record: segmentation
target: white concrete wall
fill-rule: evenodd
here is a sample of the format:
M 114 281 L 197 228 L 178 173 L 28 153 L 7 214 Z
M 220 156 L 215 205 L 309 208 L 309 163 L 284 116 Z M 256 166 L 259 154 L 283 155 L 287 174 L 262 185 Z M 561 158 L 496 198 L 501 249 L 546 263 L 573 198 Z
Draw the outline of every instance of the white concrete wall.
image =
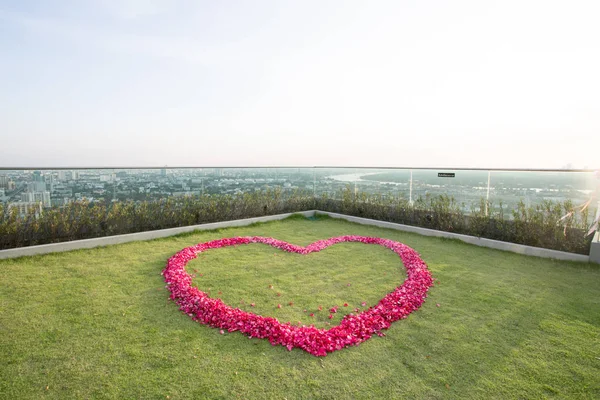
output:
M 600 263 L 600 232 L 596 232 L 592 241 L 591 245 L 589 259 L 590 257 L 590 262 L 599 263 Z M 599 211 L 600 213 L 600 208 Z

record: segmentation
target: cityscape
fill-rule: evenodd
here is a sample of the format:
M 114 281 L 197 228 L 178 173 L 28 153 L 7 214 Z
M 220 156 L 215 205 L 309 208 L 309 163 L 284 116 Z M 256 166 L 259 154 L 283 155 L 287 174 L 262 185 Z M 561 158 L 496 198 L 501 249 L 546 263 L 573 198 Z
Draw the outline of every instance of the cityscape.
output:
M 168 197 L 214 195 L 235 195 L 278 188 L 283 191 L 303 191 L 318 196 L 339 197 L 345 189 L 355 194 L 364 193 L 407 200 L 412 204 L 421 197 L 444 195 L 454 198 L 462 210 L 468 213 L 484 199 L 490 200 L 492 207 L 504 207 L 509 210 L 514 209 L 521 200 L 528 206 L 540 204 L 545 200 L 561 202 L 571 200 L 576 205 L 585 203 L 598 191 L 598 176 L 591 172 L 523 172 L 471 170 L 448 172 L 433 170 L 387 170 L 336 168 L 163 168 L 159 169 L 107 169 L 5 170 L 0 173 L 0 202 L 7 204 L 7 209 L 17 208 L 19 215 L 40 214 L 47 208 L 64 206 L 73 201 L 101 202 L 146 201 L 156 200 Z

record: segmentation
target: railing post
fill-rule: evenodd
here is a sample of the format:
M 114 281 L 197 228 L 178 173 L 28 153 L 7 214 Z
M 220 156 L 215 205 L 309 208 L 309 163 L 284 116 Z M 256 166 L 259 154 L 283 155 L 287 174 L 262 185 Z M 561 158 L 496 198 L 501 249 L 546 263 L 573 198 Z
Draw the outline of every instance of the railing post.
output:
M 590 244 L 589 261 L 600 264 L 600 231 L 596 231 L 593 235 L 592 240 Z M 598 207 L 596 213 L 596 220 L 600 215 L 600 201 L 598 201 Z
M 317 199 L 316 198 L 316 170 L 317 169 L 313 168 L 313 198 Z
M 413 177 L 412 168 L 410 171 L 410 177 L 409 194 L 409 203 L 412 207 L 413 203 L 412 196 L 412 191 Z
M 490 185 L 491 175 L 491 171 L 488 171 L 488 175 L 487 190 L 486 200 L 485 209 L 485 213 L 487 217 L 488 215 L 488 207 L 489 201 Z

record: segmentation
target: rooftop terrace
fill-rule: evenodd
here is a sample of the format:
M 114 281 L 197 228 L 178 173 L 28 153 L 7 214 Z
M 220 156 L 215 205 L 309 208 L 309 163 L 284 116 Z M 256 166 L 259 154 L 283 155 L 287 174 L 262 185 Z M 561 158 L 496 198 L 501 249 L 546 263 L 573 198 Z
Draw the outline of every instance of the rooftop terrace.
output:
M 0 345 L 3 361 L 0 367 L 0 398 L 230 398 L 535 398 L 548 396 L 588 398 L 600 398 L 600 286 L 600 267 L 596 264 L 549 260 L 479 247 L 452 240 L 429 237 L 320 217 L 312 220 L 297 217 L 281 221 L 84 250 L 15 259 L 0 260 Z M 238 332 L 229 333 L 198 324 L 182 313 L 170 299 L 161 274 L 168 258 L 185 247 L 219 238 L 254 235 L 273 237 L 303 246 L 320 239 L 349 234 L 380 237 L 402 242 L 418 251 L 436 280 L 424 305 L 405 320 L 396 322 L 381 336 L 317 359 L 302 350 L 271 346 L 267 340 L 249 339 Z M 195 285 L 234 306 L 285 321 L 297 321 L 326 328 L 364 301 L 370 307 L 405 278 L 398 256 L 386 250 L 357 243 L 343 243 L 307 257 L 281 252 L 262 245 L 211 250 L 188 265 L 188 272 L 196 274 Z M 340 307 L 331 322 L 318 305 Z

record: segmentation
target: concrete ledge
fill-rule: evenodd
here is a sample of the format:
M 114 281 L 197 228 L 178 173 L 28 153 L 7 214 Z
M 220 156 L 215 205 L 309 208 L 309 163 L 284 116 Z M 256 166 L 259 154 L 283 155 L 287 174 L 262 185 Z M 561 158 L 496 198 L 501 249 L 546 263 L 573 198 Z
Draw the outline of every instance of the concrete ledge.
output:
M 466 235 L 434 230 L 425 228 L 364 218 L 329 212 L 317 211 L 316 214 L 327 215 L 333 218 L 343 219 L 352 222 L 363 224 L 415 233 L 427 236 L 431 236 L 457 239 L 470 244 L 485 247 L 512 252 L 525 255 L 571 261 L 587 262 L 593 261 L 590 256 L 547 249 L 483 238 Z M 595 243 L 598 245 L 596 248 L 598 252 L 598 261 L 594 262 L 600 262 L 600 243 Z
M 599 263 L 600 263 L 600 232 L 596 232 L 594 235 L 591 245 L 589 258 L 590 262 Z
M 282 214 L 229 221 L 220 222 L 173 228 L 112 236 L 80 240 L 67 242 L 0 250 L 0 259 L 15 258 L 17 257 L 68 251 L 80 249 L 84 249 L 137 241 L 142 241 L 166 237 L 188 232 L 233 227 L 246 226 L 258 222 L 266 222 L 284 219 L 294 214 L 300 214 L 306 217 L 311 217 L 315 215 L 315 210 L 300 212 Z

